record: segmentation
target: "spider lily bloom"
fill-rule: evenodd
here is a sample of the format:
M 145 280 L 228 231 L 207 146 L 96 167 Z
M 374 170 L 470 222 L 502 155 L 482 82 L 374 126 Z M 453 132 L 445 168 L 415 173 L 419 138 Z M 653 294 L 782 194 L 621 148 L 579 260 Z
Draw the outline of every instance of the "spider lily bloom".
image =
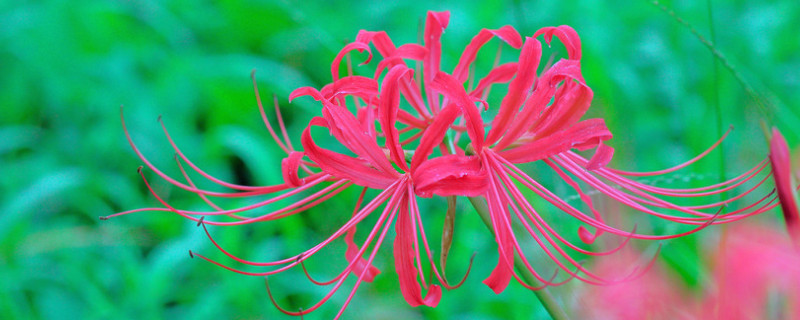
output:
M 798 210 L 798 201 L 795 193 L 796 189 L 793 185 L 791 170 L 791 163 L 788 145 L 780 132 L 774 128 L 772 132 L 772 138 L 770 144 L 770 153 L 769 157 L 773 171 L 777 191 L 787 228 L 796 246 L 800 247 L 800 213 Z
M 686 189 L 672 189 L 646 185 L 626 177 L 650 176 L 670 173 L 697 161 L 717 146 L 727 134 L 710 148 L 695 158 L 669 169 L 647 173 L 628 172 L 606 168 L 614 149 L 604 143 L 613 137 L 602 119 L 580 120 L 591 104 L 593 93 L 583 79 L 580 70 L 581 45 L 576 32 L 568 26 L 542 28 L 523 43 L 518 64 L 503 70 L 503 81 L 510 81 L 509 88 L 487 133 L 474 96 L 464 89 L 464 79 L 439 71 L 427 87 L 450 101 L 433 122 L 452 123 L 459 116 L 463 116 L 469 141 L 468 154 L 451 154 L 427 160 L 414 174 L 418 194 L 425 196 L 458 194 L 451 184 L 428 182 L 426 176 L 458 176 L 475 175 L 474 180 L 485 179 L 486 190 L 482 195 L 487 201 L 500 256 L 497 266 L 485 283 L 497 292 L 502 292 L 513 276 L 525 286 L 513 268 L 515 257 L 519 257 L 529 272 L 542 281 L 527 259 L 512 227 L 512 220 L 516 218 L 556 265 L 572 276 L 590 283 L 601 284 L 609 282 L 584 269 L 563 247 L 585 254 L 606 254 L 590 252 L 566 240 L 534 209 L 519 186 L 523 186 L 584 224 L 578 231 L 581 240 L 590 245 L 601 232 L 639 239 L 666 239 L 693 233 L 713 224 L 730 222 L 763 212 L 773 207 L 775 199 L 770 195 L 740 209 L 721 214 L 721 207 L 741 198 L 757 189 L 769 176 L 762 179 L 739 195 L 727 200 L 692 206 L 680 206 L 662 197 L 708 197 L 737 188 L 757 176 L 766 166 L 766 160 L 736 178 L 706 187 Z M 609 197 L 635 210 L 670 221 L 697 226 L 690 230 L 672 235 L 650 235 L 621 230 L 606 224 L 589 197 L 572 176 Z M 590 215 L 577 209 L 556 195 L 515 165 L 542 160 L 577 193 L 589 209 Z M 555 35 L 566 46 L 568 57 L 559 61 L 540 75 L 535 74 L 541 57 L 541 44 L 534 38 L 542 34 L 548 44 Z M 595 154 L 588 160 L 572 150 L 595 150 Z M 470 168 L 474 173 L 464 172 L 462 168 Z M 489 74 L 501 71 L 499 66 Z M 664 213 L 667 209 L 679 214 Z M 597 229 L 593 234 L 586 227 Z M 711 212 L 702 209 L 718 209 Z
M 415 197 L 448 196 L 484 197 L 487 201 L 500 256 L 496 268 L 484 282 L 498 293 L 517 275 L 512 268 L 516 255 L 543 285 L 558 285 L 537 273 L 526 258 L 511 226 L 512 213 L 555 264 L 572 276 L 594 284 L 610 282 L 589 272 L 561 247 L 587 255 L 603 255 L 617 251 L 593 252 L 567 240 L 536 212 L 518 187 L 517 182 L 597 231 L 593 234 L 581 226 L 579 237 L 589 244 L 601 231 L 629 238 L 662 239 L 679 235 L 651 236 L 617 229 L 607 224 L 569 173 L 603 193 L 639 211 L 697 227 L 681 234 L 691 233 L 710 224 L 730 221 L 761 212 L 769 196 L 746 208 L 721 215 L 697 211 L 719 207 L 756 189 L 726 201 L 693 207 L 678 206 L 656 196 L 708 196 L 731 190 L 752 179 L 766 167 L 765 161 L 736 179 L 704 188 L 670 189 L 647 186 L 623 177 L 627 175 L 649 175 L 605 169 L 614 151 L 604 143 L 612 137 L 602 119 L 580 120 L 591 102 L 592 93 L 580 74 L 580 41 L 570 27 L 545 28 L 524 41 L 512 27 L 480 31 L 465 49 L 451 75 L 442 71 L 440 38 L 450 19 L 447 12 L 430 12 L 427 17 L 423 45 L 411 44 L 395 46 L 385 33 L 362 31 L 338 53 L 331 66 L 333 82 L 319 89 L 299 88 L 290 95 L 290 100 L 307 95 L 320 102 L 322 116 L 313 118 L 301 137 L 303 152 L 294 150 L 281 122 L 282 140 L 269 123 L 256 90 L 259 107 L 270 134 L 287 154 L 281 165 L 284 183 L 275 186 L 253 187 L 235 185 L 212 177 L 187 159 L 164 129 L 180 160 L 211 181 L 236 191 L 229 193 L 213 192 L 197 187 L 181 167 L 186 182 L 178 181 L 155 168 L 139 151 L 128 135 L 135 152 L 152 171 L 175 186 L 197 194 L 215 210 L 195 211 L 177 209 L 150 190 L 165 208 L 137 209 L 119 214 L 143 211 L 169 211 L 206 225 L 235 225 L 276 220 L 305 211 L 354 186 L 364 189 L 349 220 L 322 242 L 294 256 L 277 261 L 259 262 L 244 260 L 227 251 L 209 236 L 214 245 L 232 260 L 248 265 L 272 269 L 264 272 L 241 271 L 200 255 L 196 255 L 220 266 L 244 274 L 264 276 L 273 275 L 301 264 L 333 241 L 344 236 L 348 265 L 331 281 L 309 280 L 319 285 L 334 285 L 327 295 L 312 307 L 296 312 L 280 309 L 290 315 L 302 315 L 317 309 L 337 291 L 351 272 L 358 280 L 338 315 L 344 310 L 362 281 L 369 281 L 380 272 L 371 264 L 393 222 L 395 226 L 394 257 L 402 294 L 410 305 L 437 305 L 442 288 L 425 280 L 420 251 L 424 250 L 441 285 L 451 288 L 434 264 Z M 495 36 L 521 52 L 519 62 L 495 66 L 475 87 L 465 91 L 464 82 L 472 82 L 469 72 L 480 48 Z M 567 203 L 518 168 L 516 164 L 542 160 L 580 194 L 592 213 L 588 215 Z M 339 77 L 340 64 L 350 51 L 366 51 L 372 60 L 371 44 L 382 56 L 373 78 L 353 75 Z M 537 76 L 542 45 L 534 38 L 541 35 L 549 42 L 555 35 L 567 46 L 568 56 Z M 485 100 L 492 85 L 510 81 L 509 90 L 487 135 L 479 109 L 489 107 Z M 326 131 L 355 156 L 346 155 L 321 147 L 311 135 L 312 128 Z M 255 204 L 226 210 L 212 201 L 210 197 L 252 197 L 268 197 Z M 248 217 L 245 213 L 313 190 L 313 194 L 273 212 Z M 362 245 L 353 242 L 357 225 L 375 211 L 379 217 Z M 422 79 L 416 82 L 406 60 L 419 61 L 422 65 Z M 673 216 L 654 211 L 650 207 L 681 211 L 691 217 Z M 587 161 L 571 149 L 596 150 L 595 155 Z M 651 174 L 668 173 L 688 165 L 707 154 L 710 150 L 680 166 Z M 373 199 L 366 199 L 366 189 L 381 190 Z M 600 181 L 599 177 L 614 182 L 622 191 Z M 407 101 L 411 108 L 400 108 L 401 97 Z M 465 131 L 470 145 L 459 142 Z M 523 286 L 533 289 L 541 288 L 521 282 Z

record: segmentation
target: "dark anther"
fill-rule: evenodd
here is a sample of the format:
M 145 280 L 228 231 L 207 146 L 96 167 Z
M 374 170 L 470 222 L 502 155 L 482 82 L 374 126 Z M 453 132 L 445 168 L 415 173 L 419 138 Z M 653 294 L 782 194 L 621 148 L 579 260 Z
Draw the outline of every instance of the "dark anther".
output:
M 106 216 L 99 216 L 99 219 L 104 221 L 110 219 Z
M 143 166 L 139 166 L 137 169 L 137 173 L 141 174 L 143 169 Z
M 189 250 L 190 259 L 191 257 L 193 260 L 194 256 L 191 250 Z
M 202 225 L 204 221 L 205 216 L 203 216 L 197 221 L 197 225 L 198 227 Z

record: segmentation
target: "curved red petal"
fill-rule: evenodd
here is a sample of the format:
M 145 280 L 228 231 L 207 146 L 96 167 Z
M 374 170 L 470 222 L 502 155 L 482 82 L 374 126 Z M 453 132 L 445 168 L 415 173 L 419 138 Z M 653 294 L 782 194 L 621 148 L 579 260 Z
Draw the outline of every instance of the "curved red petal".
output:
M 325 119 L 319 118 L 314 118 L 318 120 L 312 120 L 312 124 L 304 130 L 301 140 L 306 156 L 321 167 L 323 171 L 338 178 L 348 180 L 358 185 L 376 189 L 384 189 L 396 180 L 396 177 L 389 173 L 376 169 L 368 162 L 362 159 L 354 158 L 334 152 L 318 147 L 311 137 L 310 132 L 311 125 L 318 125 Z M 395 175 L 397 174 L 393 169 L 392 171 Z
M 386 141 L 386 146 L 389 150 L 390 156 L 397 166 L 403 170 L 408 171 L 408 166 L 406 165 L 404 152 L 400 144 L 398 131 L 395 125 L 398 113 L 400 100 L 399 82 L 404 81 L 412 81 L 413 71 L 403 65 L 397 65 L 391 69 L 383 80 L 382 85 L 381 100 L 378 109 L 379 119 Z
M 367 161 L 374 167 L 387 174 L 397 177 L 399 175 L 386 157 L 369 130 L 363 126 L 361 122 L 351 113 L 343 107 L 336 105 L 327 104 L 323 111 L 323 116 L 328 122 L 328 127 L 330 131 L 337 139 L 340 142 L 360 157 Z
M 564 81 L 563 85 L 556 91 L 556 96 L 552 105 L 544 111 L 539 119 L 531 131 L 536 134 L 542 136 L 564 129 L 578 122 L 588 109 L 593 98 L 593 92 L 583 81 L 578 63 L 570 60 L 563 60 L 558 64 L 559 68 L 557 72 L 553 77 L 551 81 Z
M 528 96 L 536 79 L 536 73 L 542 53 L 542 48 L 540 43 L 533 38 L 528 37 L 525 41 L 519 60 L 518 69 L 516 76 L 511 82 L 509 86 L 508 92 L 502 101 L 498 114 L 492 122 L 492 128 L 488 134 L 486 143 L 490 145 L 497 141 L 506 131 L 511 122 L 519 112 L 519 108 Z
M 534 37 L 543 34 L 547 44 L 551 44 L 550 43 L 554 34 L 563 43 L 567 50 L 569 59 L 578 60 L 581 58 L 581 44 L 580 39 L 576 31 L 571 27 L 567 25 L 563 25 L 558 27 L 547 27 L 539 29 L 534 35 Z
M 285 181 L 289 186 L 294 187 L 298 187 L 303 184 L 303 180 L 298 177 L 298 170 L 300 165 L 300 161 L 304 155 L 302 152 L 292 151 L 289 156 L 285 158 L 281 161 L 282 171 L 282 175 Z
M 469 67 L 474 61 L 479 50 L 494 36 L 496 36 L 507 43 L 514 48 L 517 49 L 522 45 L 521 35 L 511 26 L 505 26 L 499 29 L 483 29 L 472 39 L 463 52 L 459 61 L 452 74 L 458 81 L 463 82 L 467 79 Z
M 321 94 L 324 98 L 332 101 L 340 95 L 350 95 L 358 97 L 366 101 L 370 101 L 370 99 L 376 99 L 379 88 L 376 80 L 368 77 L 358 76 L 348 76 L 339 79 L 330 84 L 324 86 L 320 91 Z
M 381 60 L 376 68 L 375 75 L 376 79 L 386 68 L 390 68 L 399 64 L 404 64 L 404 59 L 414 60 L 419 61 L 423 60 L 428 51 L 425 47 L 417 44 L 404 44 L 398 48 L 390 55 Z
M 434 307 L 439 303 L 441 296 L 441 289 L 435 285 L 431 285 L 424 300 L 421 294 L 421 287 L 417 279 L 417 270 L 415 264 L 416 255 L 414 243 L 417 237 L 417 235 L 413 227 L 414 223 L 409 213 L 409 201 L 408 197 L 413 195 L 405 193 L 402 197 L 399 207 L 399 213 L 395 222 L 396 236 L 394 243 L 394 250 L 395 268 L 398 275 L 401 292 L 407 302 L 412 306 L 424 305 Z
M 367 64 L 372 58 L 372 53 L 370 48 L 368 44 L 359 42 L 353 42 L 346 45 L 342 48 L 334 59 L 331 65 L 331 72 L 333 80 L 335 81 L 339 79 L 339 71 L 341 60 L 351 51 L 356 50 L 360 52 L 367 51 L 368 53 L 368 57 L 362 64 Z
M 484 134 L 483 121 L 473 101 L 466 93 L 462 85 L 451 76 L 443 72 L 439 72 L 430 84 L 429 88 L 438 91 L 458 106 L 462 111 L 465 116 L 468 134 L 472 142 L 473 148 L 477 151 L 482 149 L 484 144 Z
M 396 48 L 391 39 L 384 31 L 378 31 L 376 32 L 372 31 L 360 30 L 356 37 L 355 42 L 363 43 L 367 44 L 372 43 L 378 51 L 383 57 L 387 57 L 391 55 L 396 49 Z
M 497 153 L 512 163 L 521 163 L 537 161 L 569 150 L 575 148 L 584 150 L 596 146 L 601 142 L 610 139 L 612 136 L 610 132 L 606 127 L 603 119 L 589 119 L 580 122 L 569 128 L 508 150 Z
M 420 143 L 412 158 L 411 165 L 411 171 L 415 171 L 428 157 L 433 151 L 434 147 L 438 146 L 443 140 L 447 131 L 456 118 L 461 114 L 461 110 L 457 105 L 450 104 L 439 113 L 435 117 L 433 121 L 427 128 L 420 140 Z
M 483 78 L 479 81 L 477 85 L 470 93 L 471 96 L 482 96 L 485 89 L 493 84 L 500 83 L 504 83 L 509 81 L 513 78 L 517 71 L 518 67 L 518 63 L 513 62 L 500 65 L 494 68 Z
M 436 77 L 440 70 L 441 48 L 440 38 L 443 31 L 448 25 L 450 15 L 448 11 L 440 12 L 432 12 L 428 12 L 424 34 L 424 43 L 425 47 L 428 51 L 423 62 L 424 83 L 426 87 Z M 429 107 L 436 113 L 439 109 L 439 102 L 434 92 L 427 91 Z
M 489 276 L 482 282 L 489 287 L 497 294 L 502 293 L 509 284 L 513 274 L 512 266 L 509 265 L 509 261 L 514 261 L 513 240 L 508 229 L 498 225 L 494 225 L 493 229 L 496 233 L 495 237 L 498 243 L 498 253 L 499 255 L 497 264 Z M 499 199 L 487 193 L 486 199 L 491 215 L 498 215 L 503 213 L 499 206 L 502 206 Z
M 359 248 L 353 239 L 357 228 L 354 226 L 346 232 L 344 240 L 345 240 L 347 247 L 345 254 L 347 261 L 354 264 L 351 270 L 351 274 L 358 276 L 364 274 L 363 281 L 372 282 L 377 275 L 380 274 L 380 270 L 376 267 L 367 263 L 367 260 L 361 256 L 358 256 Z
M 603 143 L 600 143 L 595 153 L 587 164 L 586 169 L 592 171 L 604 167 L 609 163 L 613 156 L 614 152 L 613 148 Z
M 487 189 L 487 173 L 481 164 L 479 156 L 447 155 L 424 161 L 412 174 L 415 185 L 415 193 L 422 197 L 459 195 L 460 196 L 476 196 L 483 195 Z

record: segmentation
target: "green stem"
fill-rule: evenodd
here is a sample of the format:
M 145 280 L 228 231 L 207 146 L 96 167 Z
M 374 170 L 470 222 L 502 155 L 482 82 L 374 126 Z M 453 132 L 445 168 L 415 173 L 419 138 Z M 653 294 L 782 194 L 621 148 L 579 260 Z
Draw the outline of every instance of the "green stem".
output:
M 547 289 L 544 288 L 539 290 L 534 290 L 533 292 L 539 300 L 552 319 L 559 320 L 565 320 L 569 318 L 563 308 L 558 303 Z M 494 233 L 489 212 L 488 205 L 483 197 L 469 197 L 470 202 L 473 206 L 490 232 Z M 540 286 L 541 284 L 528 270 L 520 258 L 516 254 L 514 263 L 515 267 L 520 273 L 525 281 L 532 286 Z
M 713 77 L 714 87 L 712 91 L 711 99 L 715 109 L 716 117 L 717 136 L 721 136 L 724 134 L 723 111 L 719 99 L 719 74 L 718 69 L 719 62 L 712 53 Z M 719 182 L 723 182 L 727 180 L 726 175 L 727 170 L 726 163 L 726 158 L 724 150 L 725 143 L 721 143 L 719 146 Z M 712 45 L 716 44 L 716 37 L 714 25 L 712 0 L 707 0 L 707 5 L 709 24 L 710 41 Z M 727 192 L 720 193 L 720 200 L 727 199 Z
M 743 88 L 748 96 L 752 98 L 759 108 L 758 109 L 768 120 L 771 124 L 774 111 L 771 105 L 767 105 L 762 98 L 744 78 L 742 75 L 718 49 L 714 44 L 703 36 L 690 24 L 677 15 L 674 11 L 670 9 L 656 0 L 651 2 L 654 5 L 672 17 L 677 22 L 689 30 L 712 54 L 726 70 L 728 70 L 731 74 Z

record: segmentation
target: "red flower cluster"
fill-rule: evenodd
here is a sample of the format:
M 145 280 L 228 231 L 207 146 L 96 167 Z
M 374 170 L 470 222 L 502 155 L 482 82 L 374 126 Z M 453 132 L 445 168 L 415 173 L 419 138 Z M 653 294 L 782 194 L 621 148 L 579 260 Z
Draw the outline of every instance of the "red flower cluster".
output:
M 523 39 L 512 26 L 481 30 L 467 45 L 452 72 L 446 72 L 441 64 L 441 37 L 449 21 L 449 12 L 432 12 L 427 15 L 423 44 L 395 45 L 385 32 L 362 31 L 338 53 L 331 66 L 333 82 L 319 89 L 307 87 L 295 90 L 288 99 L 309 96 L 321 104 L 321 116 L 313 118 L 301 136 L 302 152 L 294 149 L 281 121 L 282 138 L 272 129 L 256 92 L 264 121 L 273 137 L 288 155 L 282 162 L 283 184 L 259 187 L 237 185 L 216 179 L 193 164 L 166 134 L 180 159 L 205 178 L 234 191 L 227 194 L 199 189 L 184 171 L 185 182 L 177 181 L 156 168 L 131 144 L 146 166 L 173 185 L 201 196 L 214 209 L 204 212 L 176 209 L 153 192 L 165 208 L 146 208 L 119 213 L 114 216 L 141 211 L 170 211 L 205 225 L 238 225 L 280 219 L 317 206 L 351 186 L 363 189 L 350 220 L 319 244 L 294 256 L 279 261 L 253 262 L 241 259 L 213 244 L 236 262 L 273 269 L 259 273 L 241 271 L 201 256 L 193 254 L 238 273 L 262 276 L 276 274 L 302 263 L 332 241 L 343 237 L 348 247 L 345 256 L 349 265 L 330 282 L 311 281 L 323 285 L 334 284 L 330 292 L 315 305 L 299 312 L 281 311 L 298 316 L 315 310 L 338 290 L 350 272 L 358 278 L 342 312 L 363 280 L 369 282 L 380 272 L 371 264 L 393 223 L 395 228 L 394 261 L 403 297 L 411 305 L 437 306 L 442 288 L 424 276 L 422 253 L 426 254 L 432 271 L 441 285 L 452 288 L 435 265 L 417 202 L 417 197 L 452 196 L 485 198 L 500 257 L 494 270 L 484 283 L 499 294 L 513 278 L 530 289 L 540 288 L 523 282 L 514 267 L 516 257 L 544 286 L 561 284 L 539 274 L 530 264 L 511 224 L 518 224 L 544 251 L 555 264 L 572 277 L 597 284 L 609 282 L 582 267 L 567 251 L 600 256 L 614 251 L 594 252 L 563 237 L 536 210 L 524 194 L 532 192 L 585 225 L 578 230 L 580 239 L 590 245 L 601 232 L 637 239 L 665 239 L 692 233 L 714 224 L 729 222 L 762 212 L 776 206 L 773 194 L 742 208 L 722 214 L 717 209 L 754 191 L 767 177 L 731 199 L 694 206 L 679 206 L 664 197 L 711 197 L 741 186 L 758 175 L 767 165 L 766 160 L 734 179 L 702 188 L 672 189 L 647 185 L 629 178 L 665 174 L 681 169 L 708 154 L 719 142 L 692 160 L 669 169 L 646 173 L 628 172 L 606 168 L 615 150 L 605 143 L 613 137 L 602 119 L 582 119 L 594 96 L 581 74 L 581 45 L 577 32 L 568 26 L 546 27 Z M 636 211 L 678 223 L 696 226 L 690 230 L 673 235 L 649 235 L 619 229 L 606 223 L 579 181 Z M 577 193 L 589 212 L 577 209 L 516 166 L 535 161 L 543 161 Z M 493 37 L 520 51 L 518 61 L 496 65 L 474 85 L 470 70 L 480 50 Z M 372 77 L 339 75 L 340 63 L 352 51 L 368 52 L 367 64 L 373 57 L 373 49 L 382 56 Z M 551 65 L 541 66 L 542 50 L 541 36 L 548 45 L 555 36 L 566 48 L 568 56 Z M 228 210 L 218 206 L 208 197 L 249 197 L 273 195 L 255 204 Z M 328 132 L 355 156 L 339 153 L 319 145 L 310 132 L 315 127 Z M 482 112 L 492 107 L 486 102 L 491 87 L 506 83 L 508 88 L 492 121 L 485 120 Z M 317 191 L 277 211 L 248 216 L 242 213 L 309 191 Z M 355 227 L 375 211 L 380 216 L 361 245 L 354 243 Z M 367 189 L 382 190 L 373 199 L 365 199 Z M 422 75 L 416 75 L 409 63 L 420 63 Z M 588 159 L 573 150 L 595 150 Z

